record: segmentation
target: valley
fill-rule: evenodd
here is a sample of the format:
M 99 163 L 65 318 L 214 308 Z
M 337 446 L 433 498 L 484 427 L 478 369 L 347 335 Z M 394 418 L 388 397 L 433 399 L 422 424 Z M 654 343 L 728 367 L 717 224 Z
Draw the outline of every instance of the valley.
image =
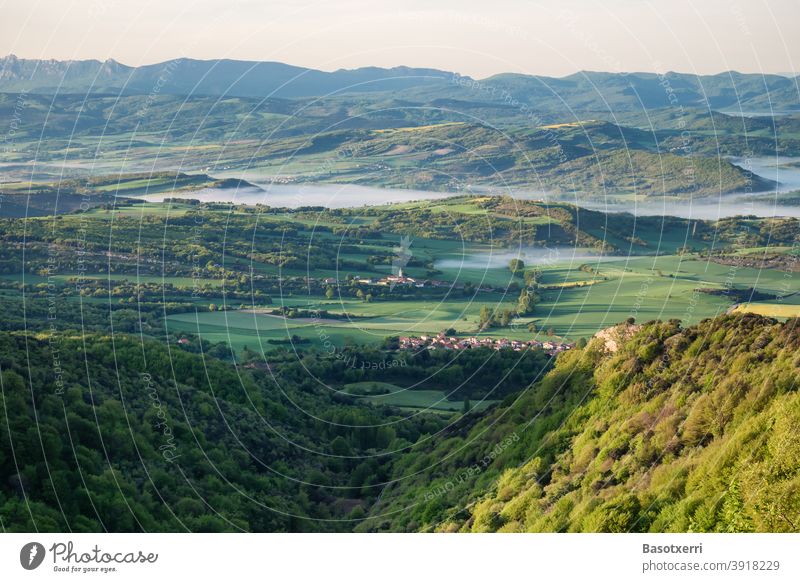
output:
M 181 59 L 134 68 L 112 61 L 34 61 L 11 56 L 0 60 L 0 112 L 13 122 L 0 151 L 0 382 L 5 421 L 0 432 L 0 525 L 4 531 L 215 532 L 790 532 L 800 524 L 797 357 L 800 310 L 800 118 L 793 77 L 750 74 L 579 73 L 562 78 L 509 74 L 477 79 L 441 70 L 404 67 L 319 71 L 275 63 Z

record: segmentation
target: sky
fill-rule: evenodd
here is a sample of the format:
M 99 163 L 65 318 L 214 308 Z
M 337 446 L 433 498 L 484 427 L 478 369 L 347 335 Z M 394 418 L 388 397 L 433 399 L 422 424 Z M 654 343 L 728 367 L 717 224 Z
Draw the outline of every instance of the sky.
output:
M 784 73 L 800 70 L 800 36 L 794 29 L 800 20 L 800 0 L 324 0 L 136 0 L 0 0 L 0 55 L 13 54 L 23 58 L 86 59 L 113 59 L 129 65 L 149 64 L 179 57 L 208 59 L 227 58 L 283 62 L 324 70 L 370 66 L 409 66 L 438 68 L 480 78 L 503 72 L 564 76 L 580 70 L 679 72 L 710 74 L 725 71 Z

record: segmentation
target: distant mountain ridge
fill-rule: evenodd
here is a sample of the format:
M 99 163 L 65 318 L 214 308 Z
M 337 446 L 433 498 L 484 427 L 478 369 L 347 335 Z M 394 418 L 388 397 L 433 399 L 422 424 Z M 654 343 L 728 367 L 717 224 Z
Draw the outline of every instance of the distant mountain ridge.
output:
M 746 74 L 732 71 L 711 75 L 699 75 L 671 72 L 662 74 L 649 72 L 617 73 L 583 71 L 562 78 L 558 78 L 511 73 L 499 74 L 474 83 L 468 81 L 453 84 L 459 86 L 459 93 L 450 97 L 464 98 L 471 95 L 473 99 L 482 96 L 484 101 L 512 103 L 516 100 L 541 110 L 618 111 L 665 108 L 696 108 L 748 113 L 753 110 L 782 112 L 800 110 L 800 80 L 779 75 Z M 419 95 L 429 94 L 430 87 L 417 90 Z
M 562 78 L 506 73 L 479 80 L 452 72 L 429 68 L 396 67 L 392 68 L 368 67 L 328 72 L 275 62 L 228 60 L 200 60 L 183 58 L 137 67 L 127 66 L 111 59 L 68 61 L 25 59 L 10 55 L 0 59 L 0 92 L 56 93 L 206 95 L 210 96 L 296 98 L 322 96 L 334 93 L 368 93 L 393 92 L 396 98 L 417 102 L 430 102 L 441 98 L 475 102 L 497 102 L 525 104 L 543 110 L 571 109 L 580 110 L 632 110 L 644 108 L 685 107 L 731 110 L 788 111 L 800 110 L 800 77 L 740 73 L 733 71 L 713 75 L 638 73 L 579 72 Z
M 11 55 L 0 59 L 0 91 L 7 92 L 25 91 L 35 93 L 113 93 L 134 94 L 225 95 L 237 97 L 274 97 L 291 98 L 324 95 L 343 91 L 356 92 L 388 91 L 443 82 L 453 74 L 433 69 L 402 67 L 388 69 L 373 67 L 327 72 L 275 62 L 266 62 L 227 60 L 199 60 L 183 58 L 137 67 L 127 66 L 110 59 L 102 62 L 97 60 L 67 61 L 24 59 Z

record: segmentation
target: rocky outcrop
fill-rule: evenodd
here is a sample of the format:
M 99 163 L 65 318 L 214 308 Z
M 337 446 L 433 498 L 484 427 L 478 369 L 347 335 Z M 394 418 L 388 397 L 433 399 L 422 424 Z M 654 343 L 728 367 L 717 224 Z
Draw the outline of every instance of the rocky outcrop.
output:
M 592 339 L 593 343 L 608 353 L 614 353 L 618 351 L 621 345 L 641 329 L 642 326 L 630 323 L 623 323 L 600 331 L 595 334 Z

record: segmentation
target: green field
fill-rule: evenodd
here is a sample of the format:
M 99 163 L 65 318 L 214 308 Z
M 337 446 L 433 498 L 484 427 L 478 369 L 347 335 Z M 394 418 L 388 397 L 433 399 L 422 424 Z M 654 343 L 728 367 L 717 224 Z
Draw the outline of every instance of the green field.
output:
M 400 391 L 384 394 L 364 397 L 365 400 L 377 405 L 389 405 L 409 410 L 430 410 L 438 412 L 454 412 L 463 410 L 463 401 L 452 401 L 446 399 L 446 392 L 437 390 L 414 390 L 400 389 Z M 498 401 L 492 400 L 484 400 L 471 403 L 471 409 L 477 411 L 482 410 Z
M 782 319 L 800 317 L 800 305 L 788 303 L 766 303 L 752 302 L 754 303 L 743 304 L 736 307 L 735 311 L 739 313 L 755 313 L 761 315 Z
M 100 219 L 115 219 L 125 217 L 131 217 L 135 218 L 151 216 L 178 217 L 185 215 L 187 211 L 192 209 L 193 205 L 172 203 L 170 204 L 162 203 L 147 202 L 130 205 L 121 204 L 112 210 L 98 207 L 88 211 L 84 214 Z
M 369 303 L 353 299 L 334 301 L 322 301 L 318 298 L 293 298 L 278 303 L 303 308 L 317 308 L 349 313 L 357 317 L 350 320 L 328 319 L 288 319 L 250 311 L 227 311 L 188 313 L 168 316 L 167 321 L 168 331 L 198 334 L 210 341 L 226 341 L 238 350 L 244 347 L 270 349 L 269 340 L 285 340 L 294 335 L 310 341 L 310 345 L 322 348 L 328 344 L 343 346 L 348 342 L 378 345 L 388 336 L 435 334 L 452 326 L 460 335 L 477 335 L 478 315 L 483 302 L 460 298 L 443 301 L 385 301 Z M 520 330 L 494 329 L 480 335 L 495 337 L 529 338 L 531 334 L 524 327 Z M 514 302 L 502 302 L 502 296 L 494 295 L 489 304 L 510 308 Z
M 273 298 L 274 304 L 352 314 L 351 320 L 327 319 L 286 319 L 255 312 L 235 311 L 172 315 L 166 318 L 170 331 L 196 333 L 211 341 L 227 341 L 236 349 L 246 346 L 270 349 L 269 340 L 284 340 L 294 335 L 309 341 L 311 346 L 342 345 L 349 342 L 379 345 L 386 336 L 434 334 L 453 327 L 459 335 L 482 335 L 520 339 L 548 339 L 547 331 L 552 328 L 555 337 L 573 340 L 588 336 L 632 316 L 639 321 L 679 319 L 688 325 L 725 312 L 736 302 L 726 293 L 708 294 L 697 289 L 754 288 L 762 293 L 789 294 L 800 291 L 800 282 L 780 271 L 729 267 L 693 257 L 672 255 L 657 257 L 634 257 L 598 263 L 599 276 L 559 265 L 545 267 L 539 301 L 532 316 L 520 318 L 514 327 L 494 328 L 478 334 L 479 311 L 484 304 L 500 310 L 514 308 L 517 292 L 479 293 L 467 298 L 455 291 L 443 300 L 381 300 L 367 303 L 347 296 L 328 300 L 317 297 L 297 297 Z M 485 269 L 487 278 L 510 278 L 507 268 Z M 536 323 L 538 333 L 528 332 L 527 323 Z M 785 308 L 775 316 L 790 316 L 793 310 Z
M 452 327 L 457 335 L 573 341 L 633 317 L 638 321 L 679 319 L 688 326 L 752 299 L 749 309 L 786 318 L 796 313 L 785 305 L 768 311 L 778 296 L 788 303 L 800 287 L 796 277 L 777 268 L 763 269 L 723 265 L 703 257 L 703 249 L 720 235 L 719 249 L 744 254 L 755 252 L 792 253 L 792 223 L 775 224 L 750 217 L 721 225 L 671 220 L 663 232 L 653 222 L 635 223 L 635 247 L 620 234 L 634 223 L 629 216 L 582 214 L 587 228 L 568 245 L 563 237 L 579 214 L 574 206 L 464 195 L 446 201 L 413 202 L 369 208 L 322 210 L 316 208 L 295 210 L 239 207 L 232 212 L 212 206 L 160 203 L 123 206 L 115 211 L 97 208 L 85 213 L 89 224 L 82 226 L 82 215 L 62 215 L 58 221 L 35 220 L 13 236 L 41 240 L 39 266 L 25 273 L 26 292 L 45 296 L 48 282 L 69 286 L 73 277 L 69 251 L 63 251 L 63 266 L 49 278 L 37 273 L 47 273 L 44 251 L 70 244 L 87 225 L 94 243 L 91 267 L 102 272 L 83 274 L 86 302 L 107 302 L 110 286 L 114 303 L 131 290 L 117 283 L 147 283 L 140 297 L 149 302 L 162 300 L 159 284 L 175 286 L 164 293 L 166 300 L 185 304 L 171 312 L 198 309 L 166 317 L 167 332 L 198 335 L 211 342 L 227 342 L 235 349 L 271 350 L 286 347 L 293 336 L 304 340 L 296 345 L 324 349 L 352 344 L 381 345 L 388 336 L 434 335 Z M 514 313 L 526 277 L 510 272 L 510 260 L 523 258 L 526 271 L 536 270 L 535 307 L 502 328 L 502 313 Z M 377 278 L 392 272 L 399 251 L 408 259 L 405 274 L 426 283 L 424 288 L 372 286 L 351 281 L 354 276 Z M 265 312 L 238 308 L 251 304 L 327 311 L 339 317 L 316 320 L 272 316 Z M 511 214 L 521 207 L 523 221 L 541 226 L 557 219 L 552 242 L 537 229 L 518 239 Z M 187 244 L 198 223 L 184 214 L 200 213 L 205 234 L 203 244 Z M 483 309 L 495 313 L 495 326 L 480 332 Z M 190 276 L 195 251 L 201 254 L 201 279 Z M 0 278 L 20 283 L 23 276 L 8 269 Z M 159 275 L 162 258 L 168 257 L 170 277 Z M 103 273 L 110 252 L 116 273 Z M 495 221 L 492 231 L 485 231 L 483 214 Z M 613 248 L 606 246 L 608 232 L 618 233 Z M 685 234 L 689 227 L 698 233 L 688 246 Z M 657 255 L 667 249 L 679 249 L 682 254 Z M 202 298 L 192 293 L 198 284 L 203 288 Z M 321 281 L 329 276 L 338 279 L 336 285 Z M 120 248 L 109 245 L 109 231 Z M 744 236 L 750 246 L 737 243 Z

